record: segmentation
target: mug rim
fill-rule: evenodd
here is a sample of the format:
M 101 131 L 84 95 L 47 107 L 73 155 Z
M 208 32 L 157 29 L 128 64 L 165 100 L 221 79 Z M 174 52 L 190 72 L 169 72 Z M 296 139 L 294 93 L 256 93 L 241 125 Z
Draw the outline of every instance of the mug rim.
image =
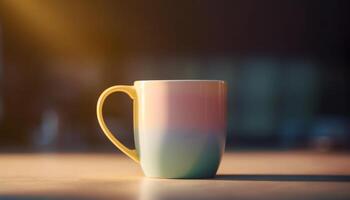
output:
M 214 82 L 227 83 L 223 80 L 217 80 L 201 79 L 178 79 L 170 80 L 172 79 L 166 80 L 159 80 L 155 79 L 157 80 L 138 80 L 134 81 L 134 83 L 145 82 L 158 82 L 156 83 L 161 82 Z

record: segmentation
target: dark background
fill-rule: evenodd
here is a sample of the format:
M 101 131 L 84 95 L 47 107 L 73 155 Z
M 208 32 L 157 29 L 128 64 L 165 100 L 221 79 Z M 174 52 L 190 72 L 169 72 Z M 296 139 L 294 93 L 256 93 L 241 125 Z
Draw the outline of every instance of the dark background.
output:
M 295 149 L 304 148 L 322 151 L 345 150 L 350 149 L 349 108 L 350 97 L 349 92 L 349 26 L 349 1 L 297 1 L 293 0 L 279 1 L 240 0 L 235 1 L 130 1 L 0 0 L 0 152 L 105 151 L 116 151 L 99 129 L 95 114 L 95 108 L 98 95 L 107 87 L 118 84 L 132 84 L 135 80 L 158 79 L 221 79 L 227 81 L 229 88 L 229 129 L 227 141 L 227 149 Z M 126 95 L 113 95 L 106 104 L 105 112 L 109 126 L 129 146 L 133 146 L 132 127 L 132 105 Z

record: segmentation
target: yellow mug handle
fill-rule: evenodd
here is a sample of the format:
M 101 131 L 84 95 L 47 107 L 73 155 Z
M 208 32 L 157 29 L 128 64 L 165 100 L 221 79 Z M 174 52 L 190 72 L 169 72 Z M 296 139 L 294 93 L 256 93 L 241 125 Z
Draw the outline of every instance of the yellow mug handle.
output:
M 104 121 L 102 109 L 103 109 L 103 105 L 107 97 L 111 94 L 117 92 L 123 92 L 127 94 L 133 101 L 137 101 L 137 95 L 134 86 L 118 85 L 120 86 L 113 86 L 109 88 L 106 89 L 100 96 L 97 103 L 97 118 L 100 126 L 104 133 L 111 142 L 124 153 L 136 162 L 139 163 L 140 161 L 139 157 L 135 149 L 133 150 L 128 148 L 119 141 L 111 132 L 106 125 L 105 121 Z M 134 118 L 137 117 L 135 114 L 137 111 L 136 109 L 137 103 L 134 102 L 134 113 Z M 135 124 L 135 119 L 134 122 Z

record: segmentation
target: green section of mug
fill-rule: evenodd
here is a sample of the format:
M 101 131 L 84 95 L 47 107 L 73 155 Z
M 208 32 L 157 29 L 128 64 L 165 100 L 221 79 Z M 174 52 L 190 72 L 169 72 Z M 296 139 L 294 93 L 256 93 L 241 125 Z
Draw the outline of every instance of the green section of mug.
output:
M 141 135 L 140 140 L 141 153 L 140 151 L 141 164 L 145 175 L 149 177 L 166 178 L 210 178 L 215 176 L 217 170 L 224 150 L 224 141 L 223 134 L 211 133 L 212 134 L 196 133 L 168 133 L 166 134 L 156 133 Z

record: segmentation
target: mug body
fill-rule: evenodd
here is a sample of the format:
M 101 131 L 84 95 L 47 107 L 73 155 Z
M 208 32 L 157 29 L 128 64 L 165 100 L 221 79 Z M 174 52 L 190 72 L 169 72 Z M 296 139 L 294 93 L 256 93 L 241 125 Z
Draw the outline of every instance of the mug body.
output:
M 135 121 L 134 125 L 135 133 L 135 144 L 136 148 L 144 174 L 149 177 L 168 178 L 209 178 L 215 176 L 217 170 L 225 147 L 226 133 L 226 107 L 227 89 L 224 81 L 206 80 L 158 80 L 153 81 L 136 81 L 134 84 L 137 95 L 137 99 L 134 103 L 135 109 Z

